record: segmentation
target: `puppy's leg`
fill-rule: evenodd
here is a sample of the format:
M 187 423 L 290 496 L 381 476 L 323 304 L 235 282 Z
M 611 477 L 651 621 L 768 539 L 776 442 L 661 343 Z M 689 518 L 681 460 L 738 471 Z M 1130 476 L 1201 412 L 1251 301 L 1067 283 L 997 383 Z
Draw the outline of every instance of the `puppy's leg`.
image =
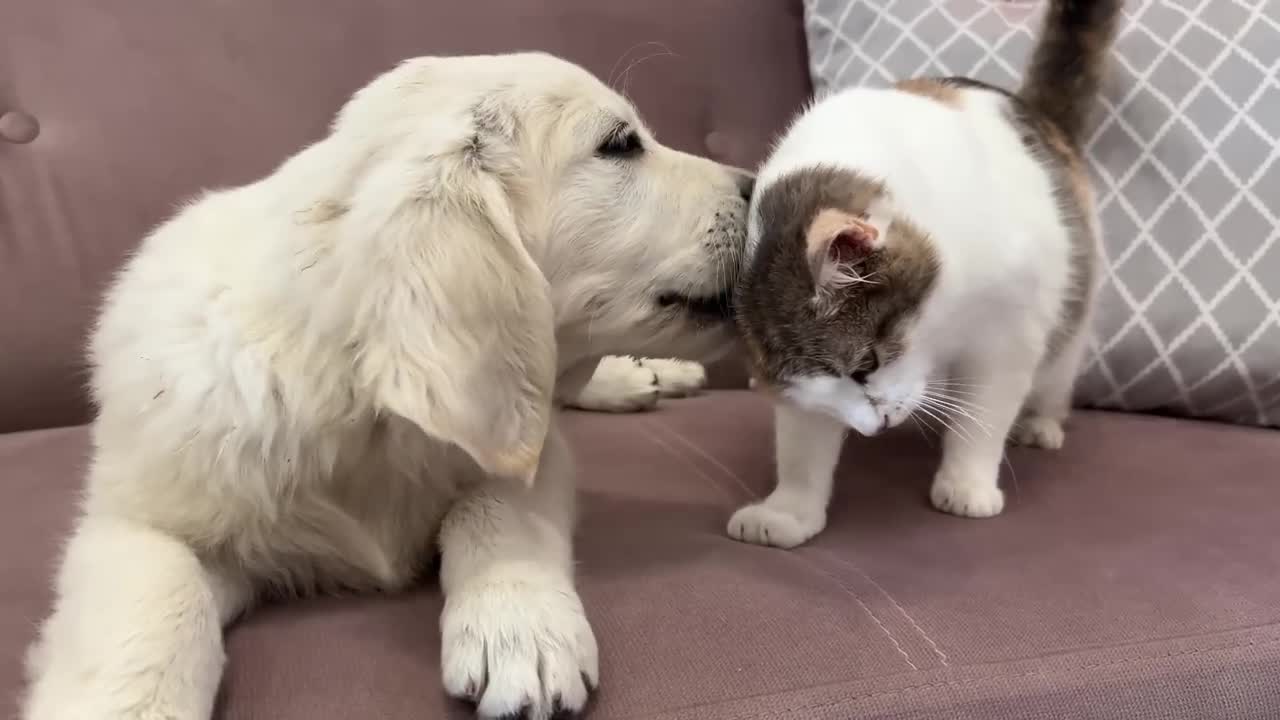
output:
M 634 358 L 622 356 L 606 356 L 598 364 L 594 374 L 578 395 L 567 402 L 567 406 L 579 409 L 604 412 L 633 412 L 651 409 L 656 406 L 661 393 L 658 374 L 653 370 L 644 367 Z
M 741 508 L 730 519 L 728 530 L 730 536 L 741 541 L 784 548 L 794 547 L 810 539 L 825 527 L 827 506 L 832 492 L 833 477 L 847 429 L 835 420 L 803 410 L 786 403 L 779 403 L 775 409 L 775 446 L 777 458 L 778 484 L 772 493 L 762 502 Z
M 487 480 L 463 498 L 447 513 L 441 532 L 442 558 L 441 579 L 447 602 L 441 619 L 443 680 L 449 694 L 477 702 L 480 716 L 488 718 L 514 716 L 524 711 L 526 717 L 543 720 L 558 712 L 580 712 L 598 678 L 597 645 L 572 580 L 572 550 L 573 494 L 571 461 L 564 442 L 553 426 L 534 485 L 530 489 L 510 480 Z
M 1004 509 L 1004 496 L 998 485 L 999 468 L 1004 456 L 1006 439 L 1031 387 L 1036 358 L 1025 358 L 1025 362 L 1014 362 L 1012 354 L 998 360 L 991 359 L 971 365 L 972 393 L 965 401 L 966 411 L 951 415 L 944 438 L 942 462 L 931 488 L 931 501 L 935 508 L 957 515 L 977 518 L 995 516 Z
M 662 397 L 673 398 L 687 397 L 695 394 L 705 387 L 707 382 L 706 369 L 699 363 L 684 360 L 672 359 L 641 358 L 639 362 L 642 366 L 654 372 L 660 392 Z
M 22 714 L 23 720 L 207 720 L 210 716 L 224 661 L 221 629 L 248 601 L 247 585 L 210 572 L 184 543 L 150 528 L 117 519 L 89 515 L 82 520 L 68 545 L 58 579 L 56 606 L 28 655 L 29 688 Z

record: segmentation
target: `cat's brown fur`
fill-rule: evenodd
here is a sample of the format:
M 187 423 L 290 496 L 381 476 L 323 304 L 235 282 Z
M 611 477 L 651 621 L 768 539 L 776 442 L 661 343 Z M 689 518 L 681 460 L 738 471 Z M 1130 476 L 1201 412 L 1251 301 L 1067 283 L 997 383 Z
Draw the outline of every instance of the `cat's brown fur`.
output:
M 778 240 L 761 246 L 761 251 L 737 291 L 739 326 L 752 358 L 754 375 L 767 386 L 782 377 L 806 371 L 846 374 L 866 369 L 872 362 L 872 349 L 879 363 L 888 363 L 901 352 L 900 329 L 918 308 L 934 282 L 938 267 L 935 250 L 924 233 L 904 219 L 893 220 L 893 242 L 869 257 L 860 268 L 867 279 L 858 292 L 829 298 L 836 308 L 814 305 L 814 280 L 808 270 L 807 239 L 818 216 L 823 210 L 834 209 L 857 216 L 866 213 L 873 202 L 886 196 L 881 183 L 844 169 L 823 166 L 796 173 L 768 186 L 759 199 L 760 221 Z M 874 345 L 866 345 L 861 338 L 875 337 Z

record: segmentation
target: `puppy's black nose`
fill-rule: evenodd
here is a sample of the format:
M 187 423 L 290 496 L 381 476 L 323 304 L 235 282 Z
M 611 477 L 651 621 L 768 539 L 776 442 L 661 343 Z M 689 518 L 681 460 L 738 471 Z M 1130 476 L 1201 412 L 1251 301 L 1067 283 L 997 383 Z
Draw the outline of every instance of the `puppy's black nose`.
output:
M 754 188 L 755 177 L 753 174 L 742 171 L 736 171 L 735 176 L 735 181 L 741 197 L 749 202 Z

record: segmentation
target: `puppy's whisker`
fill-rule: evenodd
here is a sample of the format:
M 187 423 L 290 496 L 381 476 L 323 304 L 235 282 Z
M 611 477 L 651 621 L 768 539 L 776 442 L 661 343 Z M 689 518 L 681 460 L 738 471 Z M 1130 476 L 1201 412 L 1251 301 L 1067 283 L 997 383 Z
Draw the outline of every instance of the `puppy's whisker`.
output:
M 628 97 L 628 89 L 630 73 L 637 67 L 643 63 L 658 57 L 676 57 L 678 56 L 663 44 L 655 42 L 651 44 L 657 45 L 662 48 L 661 50 L 642 57 L 631 63 L 621 74 L 619 78 L 621 85 L 618 92 L 624 97 Z
M 614 87 L 616 81 L 621 78 L 617 73 L 618 68 L 630 57 L 632 53 L 647 46 L 653 46 L 666 47 L 657 41 L 642 41 L 631 46 L 618 57 L 611 67 L 606 79 L 606 86 Z

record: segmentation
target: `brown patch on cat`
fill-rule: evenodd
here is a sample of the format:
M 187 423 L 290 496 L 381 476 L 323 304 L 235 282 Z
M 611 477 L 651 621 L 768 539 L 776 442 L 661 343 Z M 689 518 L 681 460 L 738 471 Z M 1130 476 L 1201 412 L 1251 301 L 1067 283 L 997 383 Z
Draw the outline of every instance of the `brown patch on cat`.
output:
M 1093 221 L 1095 210 L 1092 187 L 1080 152 L 1056 125 L 1016 99 L 1011 100 L 1010 121 L 1022 136 L 1023 143 L 1049 174 L 1053 183 L 1061 220 L 1067 230 L 1070 244 L 1069 267 L 1070 286 L 1065 294 L 1059 322 L 1050 336 L 1047 352 L 1051 355 L 1061 351 L 1082 328 L 1090 307 L 1100 259 Z
M 898 90 L 930 99 L 949 106 L 958 107 L 962 100 L 962 93 L 960 89 L 939 79 L 931 78 L 913 78 L 897 82 L 894 87 Z
M 1116 33 L 1125 0 L 1049 0 L 1038 41 L 1018 95 L 1027 108 L 1057 127 L 1073 145 L 1080 143 L 1097 98 L 1109 61 L 1109 50 Z
M 808 238 L 816 222 L 866 215 L 876 201 L 892 202 L 882 183 L 853 171 L 820 165 L 787 174 L 760 190 L 757 212 L 762 232 L 750 264 L 742 276 L 735 295 L 737 319 L 760 386 L 776 385 L 794 376 L 811 374 L 851 374 L 875 360 L 889 363 L 903 351 L 903 335 L 936 281 L 939 260 L 931 239 L 908 219 L 894 216 L 873 251 L 855 263 L 858 273 L 875 281 L 848 285 L 828 292 L 817 306 L 813 301 L 819 292 L 810 265 Z
M 1060 162 L 1069 182 L 1069 188 L 1079 204 L 1091 215 L 1093 211 L 1093 192 L 1088 173 L 1080 153 L 1060 129 L 1046 119 L 1042 119 L 1035 125 L 1045 145 L 1051 151 L 1054 158 Z

